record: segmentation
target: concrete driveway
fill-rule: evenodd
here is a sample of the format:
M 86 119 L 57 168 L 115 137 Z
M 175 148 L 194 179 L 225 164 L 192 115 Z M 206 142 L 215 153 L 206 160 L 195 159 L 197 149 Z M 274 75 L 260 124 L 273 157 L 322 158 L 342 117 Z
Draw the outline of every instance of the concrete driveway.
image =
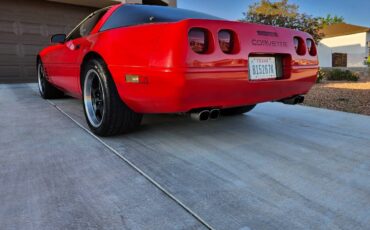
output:
M 0 106 L 1 110 L 0 135 L 0 229 L 232 229 L 367 229 L 370 224 L 370 117 L 298 106 L 290 106 L 274 103 L 261 105 L 248 115 L 221 119 L 217 121 L 197 123 L 186 118 L 173 115 L 147 116 L 141 129 L 133 134 L 112 138 L 96 138 L 86 131 L 81 102 L 73 99 L 54 100 L 49 103 L 39 98 L 35 85 L 0 85 Z

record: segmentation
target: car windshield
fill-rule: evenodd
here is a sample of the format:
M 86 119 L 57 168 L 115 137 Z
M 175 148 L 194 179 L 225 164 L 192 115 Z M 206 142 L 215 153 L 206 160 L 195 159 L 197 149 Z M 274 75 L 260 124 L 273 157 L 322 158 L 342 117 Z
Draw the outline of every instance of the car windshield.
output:
M 134 5 L 126 4 L 128 5 L 123 5 L 116 10 L 106 22 L 100 30 L 103 31 L 110 29 L 137 25 L 150 23 L 171 22 L 176 22 L 187 19 L 201 19 L 222 20 L 226 20 L 210 15 L 188 10 L 169 7 L 158 6 L 140 5 Z

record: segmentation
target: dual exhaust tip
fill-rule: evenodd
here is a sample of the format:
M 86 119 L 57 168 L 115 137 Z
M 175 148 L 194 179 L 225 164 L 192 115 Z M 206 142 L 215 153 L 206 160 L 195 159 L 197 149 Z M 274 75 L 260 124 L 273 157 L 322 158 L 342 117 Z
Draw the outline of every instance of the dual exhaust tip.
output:
M 213 109 L 211 110 L 203 110 L 199 112 L 194 112 L 190 114 L 191 118 L 194 120 L 198 121 L 202 121 L 215 120 L 219 118 L 221 113 L 220 109 Z
M 295 96 L 295 97 L 284 99 L 279 102 L 281 102 L 285 104 L 292 105 L 302 104 L 303 103 L 305 99 L 304 96 Z

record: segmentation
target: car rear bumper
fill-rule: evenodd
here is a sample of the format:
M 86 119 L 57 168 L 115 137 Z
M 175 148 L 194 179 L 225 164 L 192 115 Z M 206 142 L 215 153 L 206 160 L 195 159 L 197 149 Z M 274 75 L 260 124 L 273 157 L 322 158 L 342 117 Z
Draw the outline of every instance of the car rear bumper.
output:
M 118 92 L 121 98 L 130 108 L 136 112 L 145 114 L 152 113 L 171 113 L 188 112 L 192 110 L 204 108 L 227 108 L 261 103 L 271 101 L 275 101 L 294 96 L 306 94 L 315 83 L 318 69 L 317 66 L 310 66 L 293 68 L 289 79 L 274 80 L 252 81 L 248 80 L 248 71 L 239 69 L 219 70 L 200 70 L 195 69 L 179 70 L 163 70 L 155 69 L 145 70 L 137 68 L 126 68 L 118 66 L 108 66 L 111 72 L 117 87 Z M 144 84 L 125 83 L 125 74 L 134 74 L 147 78 L 148 82 Z

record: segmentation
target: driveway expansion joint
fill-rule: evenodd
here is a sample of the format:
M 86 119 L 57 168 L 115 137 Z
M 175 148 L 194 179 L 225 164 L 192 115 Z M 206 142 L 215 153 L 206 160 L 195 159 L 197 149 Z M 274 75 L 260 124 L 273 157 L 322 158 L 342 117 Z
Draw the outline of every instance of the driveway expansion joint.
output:
M 216 228 L 214 228 L 202 218 L 182 202 L 167 190 L 151 177 L 129 160 L 126 158 L 116 150 L 90 131 L 68 114 L 61 109 L 58 105 L 49 100 L 47 100 L 48 103 L 68 118 L 79 127 L 86 132 L 104 146 L 108 149 L 114 154 L 127 164 L 141 175 L 157 188 L 161 191 L 168 197 L 176 203 L 188 213 L 201 223 L 202 225 L 208 229 L 212 230 Z

